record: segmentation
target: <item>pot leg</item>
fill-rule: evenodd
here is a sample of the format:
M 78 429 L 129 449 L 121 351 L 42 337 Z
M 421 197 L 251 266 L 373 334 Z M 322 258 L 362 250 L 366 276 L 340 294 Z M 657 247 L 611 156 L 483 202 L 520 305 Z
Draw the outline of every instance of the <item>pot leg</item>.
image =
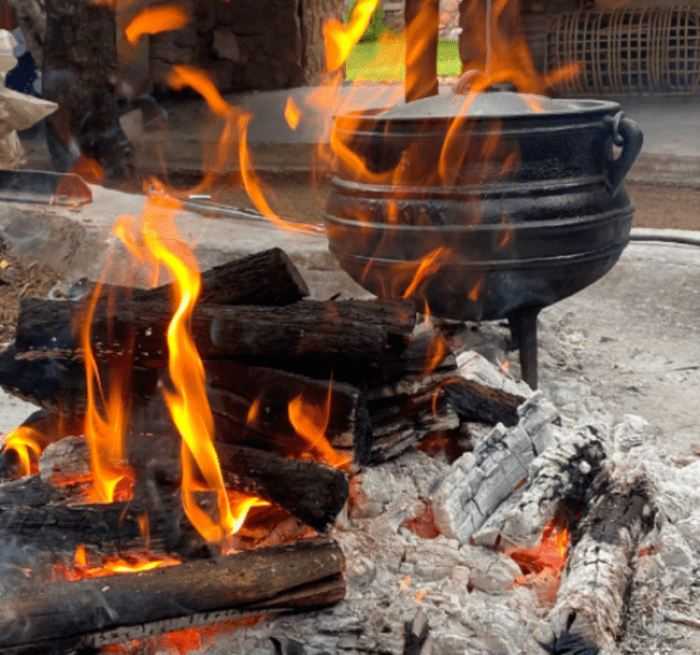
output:
M 522 379 L 535 391 L 538 386 L 538 363 L 537 340 L 537 320 L 541 307 L 535 306 L 521 307 L 508 315 L 509 326 L 513 340 L 518 344 Z

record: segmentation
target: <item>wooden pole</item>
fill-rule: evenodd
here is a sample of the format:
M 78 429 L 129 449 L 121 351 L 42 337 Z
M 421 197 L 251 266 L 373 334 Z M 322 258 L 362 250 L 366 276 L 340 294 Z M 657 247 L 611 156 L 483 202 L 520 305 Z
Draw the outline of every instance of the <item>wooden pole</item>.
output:
M 439 0 L 406 0 L 405 7 L 406 37 L 406 79 L 405 98 L 407 102 L 439 94 L 438 93 L 437 64 L 437 55 L 439 20 Z

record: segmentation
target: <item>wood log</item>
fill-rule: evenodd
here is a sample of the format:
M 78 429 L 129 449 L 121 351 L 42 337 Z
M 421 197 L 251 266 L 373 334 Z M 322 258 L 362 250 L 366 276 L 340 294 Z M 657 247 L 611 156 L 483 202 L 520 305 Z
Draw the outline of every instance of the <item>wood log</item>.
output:
M 431 435 L 454 430 L 459 427 L 459 420 L 453 409 L 448 406 L 442 393 L 442 387 L 445 381 L 443 374 L 428 376 L 409 376 L 400 381 L 371 389 L 368 393 L 368 410 L 371 418 L 373 435 L 371 453 L 371 463 L 379 463 L 392 458 Z
M 341 550 L 333 540 L 322 538 L 300 540 L 285 546 L 259 549 L 207 560 L 199 560 L 131 575 L 121 575 L 34 586 L 11 598 L 3 598 L 3 629 L 0 633 L 0 653 L 67 653 L 88 648 L 96 648 L 137 638 L 233 618 L 243 612 L 267 613 L 279 611 L 316 609 L 336 603 L 345 596 L 345 584 L 342 578 L 344 562 Z M 17 629 L 17 617 L 22 617 L 21 629 Z
M 501 423 L 507 427 L 514 427 L 519 421 L 517 408 L 525 402 L 525 398 L 483 385 L 475 381 L 465 379 L 461 377 L 454 377 L 443 386 L 443 391 L 446 395 L 449 403 L 464 422 L 479 422 L 491 425 Z
M 282 368 L 307 369 L 327 379 L 334 368 L 351 378 L 377 367 L 387 356 L 401 351 L 409 340 L 416 319 L 412 303 L 388 301 L 303 301 L 282 307 L 197 305 L 192 318 L 192 332 L 201 357 L 207 359 L 225 357 L 241 359 L 254 359 L 256 363 Z M 92 325 L 92 345 L 98 357 L 123 353 L 133 337 L 136 364 L 147 366 L 163 366 L 166 361 L 164 335 L 171 316 L 170 306 L 124 299 L 116 303 L 111 313 L 107 302 L 99 302 Z M 76 302 L 27 299 L 22 302 L 17 328 L 16 346 L 26 359 L 46 358 L 73 359 L 81 355 L 72 333 L 72 326 L 81 322 L 82 306 Z
M 122 550 L 163 550 L 185 554 L 203 543 L 186 524 L 181 525 L 182 513 L 179 494 L 164 496 L 154 504 L 147 504 L 141 500 L 116 502 L 109 504 L 88 504 L 71 506 L 65 505 L 68 494 L 61 489 L 45 483 L 36 475 L 0 485 L 0 532 L 8 538 L 12 538 L 39 551 L 73 553 L 78 545 L 95 545 L 106 555 L 115 554 Z M 148 512 L 150 537 L 143 534 L 139 517 Z
M 307 460 L 298 460 L 250 448 L 220 443 L 215 443 L 216 449 L 227 486 L 262 498 L 277 505 L 319 532 L 326 532 L 332 525 L 347 501 L 349 490 L 348 478 L 346 474 L 323 463 Z
M 557 410 L 538 393 L 519 408 L 520 420 L 517 426 L 508 429 L 498 425 L 487 438 L 476 445 L 474 451 L 466 453 L 454 463 L 431 499 L 436 524 L 442 533 L 465 544 L 469 544 L 474 534 L 503 501 L 527 478 L 529 464 L 555 441 L 551 423 L 558 417 Z
M 358 389 L 348 384 L 318 380 L 301 375 L 273 369 L 247 366 L 226 360 L 207 360 L 205 365 L 208 381 L 208 396 L 213 413 L 228 420 L 219 424 L 218 438 L 222 441 L 243 444 L 296 456 L 309 447 L 299 437 L 289 418 L 289 403 L 298 397 L 326 424 L 325 436 L 333 448 L 347 454 L 359 465 L 368 463 L 372 436 L 372 428 L 364 394 Z
M 97 162 L 102 172 L 90 181 L 99 181 L 103 174 L 108 181 L 132 177 L 134 173 L 133 154 L 130 143 L 121 129 L 117 107 L 117 65 L 115 12 L 109 3 L 94 3 L 90 0 L 44 0 L 46 20 L 42 62 L 42 96 L 59 104 L 58 110 L 46 119 L 47 143 L 54 167 L 58 171 L 65 172 L 86 160 Z M 85 174 L 95 168 L 86 164 L 80 171 Z
M 204 304 L 278 306 L 294 303 L 309 295 L 308 288 L 300 273 L 287 254 L 281 248 L 272 248 L 213 267 L 201 274 L 201 287 L 198 302 Z M 101 286 L 101 295 L 150 302 L 169 307 L 174 293 L 173 284 L 169 283 L 155 288 L 144 289 L 105 284 Z M 83 297 L 94 290 L 97 283 L 82 280 L 79 297 Z
M 590 429 L 581 429 L 574 433 L 562 433 L 561 439 L 557 434 L 556 442 L 533 461 L 529 468 L 528 483 L 522 487 L 522 491 L 503 502 L 472 538 L 477 545 L 494 548 L 499 541 L 505 548 L 510 545 L 526 549 L 535 548 L 541 541 L 544 528 L 560 514 L 572 516 L 582 511 L 581 503 L 586 491 L 600 471 L 606 455 L 603 443 Z
M 646 479 L 633 473 L 614 478 L 611 466 L 605 466 L 589 489 L 582 505 L 584 513 L 572 532 L 570 552 L 555 603 L 546 620 L 556 634 L 570 634 L 606 652 L 616 652 L 616 638 L 624 616 L 627 597 L 633 576 L 633 562 L 637 554 L 641 540 L 653 527 L 655 514 Z

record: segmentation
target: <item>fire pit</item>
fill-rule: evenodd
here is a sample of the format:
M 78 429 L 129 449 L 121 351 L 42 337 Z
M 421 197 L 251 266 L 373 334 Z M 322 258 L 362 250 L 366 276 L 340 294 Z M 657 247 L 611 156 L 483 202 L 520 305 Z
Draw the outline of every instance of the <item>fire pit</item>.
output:
M 629 239 L 633 209 L 622 182 L 642 147 L 642 131 L 612 102 L 589 100 L 563 100 L 499 90 L 475 95 L 454 94 L 425 98 L 398 106 L 381 113 L 356 112 L 336 119 L 336 137 L 350 156 L 340 157 L 325 211 L 330 247 L 344 269 L 365 288 L 383 298 L 415 298 L 437 316 L 476 321 L 507 318 L 520 347 L 523 377 L 533 388 L 537 386 L 536 317 L 540 309 L 580 290 L 601 277 L 614 265 Z

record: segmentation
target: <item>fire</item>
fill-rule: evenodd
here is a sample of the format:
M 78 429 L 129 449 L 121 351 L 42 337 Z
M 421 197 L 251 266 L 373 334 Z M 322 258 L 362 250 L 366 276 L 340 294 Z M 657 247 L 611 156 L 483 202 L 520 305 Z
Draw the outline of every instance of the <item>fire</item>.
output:
M 175 65 L 168 79 L 169 84 L 176 90 L 189 86 L 202 95 L 213 113 L 224 120 L 225 124 L 219 143 L 213 168 L 208 172 L 200 186 L 203 188 L 212 183 L 216 176 L 224 172 L 226 163 L 237 154 L 241 174 L 246 192 L 257 208 L 270 222 L 281 228 L 294 231 L 316 232 L 317 228 L 309 225 L 290 223 L 277 215 L 267 201 L 263 186 L 253 168 L 250 154 L 247 143 L 247 131 L 252 115 L 227 103 L 219 93 L 207 72 L 191 66 Z
M 38 460 L 45 446 L 45 440 L 42 434 L 30 427 L 20 426 L 3 436 L 3 451 L 11 450 L 15 452 L 18 458 L 20 467 L 19 476 L 24 476 L 38 473 L 38 464 L 34 459 Z M 33 458 L 29 456 L 33 454 Z
M 149 34 L 155 34 L 163 31 L 179 29 L 186 26 L 190 21 L 190 17 L 181 5 L 176 5 L 161 5 L 144 9 L 137 14 L 132 20 L 125 31 L 126 38 L 132 44 L 136 44 L 142 36 Z
M 98 564 L 89 564 L 86 547 L 81 545 L 77 547 L 73 560 L 72 567 L 57 565 L 54 569 L 54 576 L 68 580 L 76 580 L 101 577 L 116 574 L 128 574 L 151 570 L 156 568 L 176 565 L 181 563 L 180 559 L 170 556 L 162 555 L 157 557 L 147 554 L 130 555 L 123 558 L 113 556 L 103 557 Z
M 287 101 L 285 108 L 285 118 L 287 122 L 291 129 L 295 130 L 298 126 L 301 116 L 301 111 L 294 101 L 292 97 L 290 96 Z
M 364 33 L 377 7 L 379 0 L 358 0 L 354 8 L 350 21 L 346 27 L 338 18 L 331 18 L 325 22 L 322 29 L 325 44 L 326 66 L 329 72 L 337 71 L 346 61 L 350 53 Z
M 525 549 L 517 547 L 508 547 L 503 551 L 520 565 L 524 575 L 515 581 L 519 584 L 525 584 L 531 575 L 537 575 L 545 571 L 555 574 L 558 579 L 567 561 L 570 538 L 568 528 L 559 521 L 553 520 L 545 527 L 540 544 L 536 547 L 531 549 Z
M 319 406 L 305 401 L 301 395 L 294 398 L 288 405 L 288 416 L 291 424 L 297 433 L 307 444 L 307 448 L 301 457 L 325 462 L 336 468 L 342 468 L 349 465 L 351 457 L 337 453 L 332 447 L 325 436 L 330 421 L 331 409 L 332 388 L 330 383 L 325 406 Z

